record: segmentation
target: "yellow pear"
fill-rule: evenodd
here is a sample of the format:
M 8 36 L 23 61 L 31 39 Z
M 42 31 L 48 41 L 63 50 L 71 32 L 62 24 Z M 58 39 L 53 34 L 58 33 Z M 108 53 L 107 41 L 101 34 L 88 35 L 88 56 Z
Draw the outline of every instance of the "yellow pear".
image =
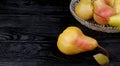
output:
M 115 10 L 116 14 L 120 13 L 120 0 L 114 0 L 114 4 L 113 7 Z
M 109 0 L 109 4 L 112 8 L 114 4 L 114 2 L 116 0 Z
M 104 0 L 105 3 L 110 6 L 113 7 L 114 3 L 114 0 Z
M 82 19 L 87 20 L 91 19 L 93 15 L 93 6 L 91 0 L 80 0 L 79 2 L 75 7 L 75 12 L 78 17 Z
M 120 28 L 120 13 L 118 14 L 117 14 L 113 16 L 110 17 L 108 21 L 109 25 L 114 26 Z
M 99 45 L 98 44 L 97 40 L 91 37 L 87 36 L 84 34 L 83 33 L 81 29 L 77 27 L 73 26 L 71 26 L 67 28 L 58 36 L 57 46 L 59 50 L 63 53 L 67 55 L 72 55 L 77 54 L 83 52 L 94 50 L 97 46 L 98 47 L 105 51 L 107 54 L 108 55 L 107 51 Z

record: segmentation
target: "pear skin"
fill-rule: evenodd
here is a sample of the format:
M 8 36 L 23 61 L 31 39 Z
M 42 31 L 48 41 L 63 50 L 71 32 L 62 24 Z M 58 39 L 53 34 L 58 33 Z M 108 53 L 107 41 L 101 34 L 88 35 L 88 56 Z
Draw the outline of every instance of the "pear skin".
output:
M 98 45 L 97 41 L 93 38 L 85 35 L 81 36 L 82 35 L 77 35 L 79 36 L 75 39 L 74 44 L 75 46 L 86 51 L 89 51 L 95 49 Z
M 104 18 L 96 14 L 93 14 L 93 17 L 95 21 L 99 24 L 103 25 L 108 24 L 108 23 L 107 19 Z
M 120 0 L 114 0 L 114 4 L 113 8 L 115 9 L 116 14 L 120 13 Z
M 108 23 L 110 24 L 108 25 L 114 26 L 120 28 L 120 14 L 116 14 L 116 15 L 110 17 Z
M 94 13 L 95 15 L 93 17 L 95 21 L 99 24 L 105 25 L 109 23 L 108 22 L 109 17 L 113 16 L 115 13 L 114 9 L 106 4 L 104 1 L 105 0 L 95 0 L 94 3 Z
M 63 53 L 67 55 L 72 55 L 77 54 L 81 52 L 84 52 L 84 50 L 80 49 L 79 48 L 74 46 L 73 43 L 73 42 L 76 38 L 78 35 L 79 34 L 83 35 L 82 34 L 82 31 L 75 27 L 69 27 L 67 28 L 60 34 L 58 38 L 57 45 L 58 49 Z
M 114 1 L 116 0 L 109 0 L 109 4 L 112 8 L 114 5 Z
M 57 44 L 58 49 L 63 53 L 67 55 L 72 55 L 77 54 L 83 52 L 90 51 L 96 48 L 98 45 L 97 41 L 93 38 L 87 36 L 83 34 L 84 33 L 80 30 L 82 29 L 78 29 L 80 28 L 73 26 L 71 26 L 67 28 L 59 35 L 58 39 Z
M 78 17 L 82 19 L 87 20 L 91 19 L 93 15 L 93 6 L 91 0 L 80 0 L 79 2 L 75 7 L 75 12 Z
M 105 2 L 103 3 L 109 4 L 109 0 L 102 0 Z
M 113 7 L 114 3 L 114 0 L 104 0 L 105 3 L 110 6 Z

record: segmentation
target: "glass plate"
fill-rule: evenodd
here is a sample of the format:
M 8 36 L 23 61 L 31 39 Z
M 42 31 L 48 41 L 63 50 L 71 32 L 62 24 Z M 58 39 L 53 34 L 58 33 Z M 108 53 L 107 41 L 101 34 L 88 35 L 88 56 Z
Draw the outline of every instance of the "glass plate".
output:
M 110 33 L 116 33 L 120 32 L 120 28 L 113 27 L 113 26 L 106 25 L 102 25 L 98 24 L 92 19 L 88 21 L 86 21 L 80 18 L 75 14 L 74 9 L 76 5 L 80 0 L 71 0 L 70 5 L 70 11 L 76 20 L 77 20 L 83 25 L 93 30 L 105 32 Z

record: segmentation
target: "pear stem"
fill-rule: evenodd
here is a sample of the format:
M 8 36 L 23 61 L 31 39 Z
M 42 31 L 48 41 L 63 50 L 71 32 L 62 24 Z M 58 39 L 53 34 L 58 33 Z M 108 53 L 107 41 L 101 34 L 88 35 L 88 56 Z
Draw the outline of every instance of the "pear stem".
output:
M 106 54 L 106 55 L 108 58 L 110 54 L 109 53 L 106 49 L 99 45 L 98 44 L 98 48 L 102 49 Z

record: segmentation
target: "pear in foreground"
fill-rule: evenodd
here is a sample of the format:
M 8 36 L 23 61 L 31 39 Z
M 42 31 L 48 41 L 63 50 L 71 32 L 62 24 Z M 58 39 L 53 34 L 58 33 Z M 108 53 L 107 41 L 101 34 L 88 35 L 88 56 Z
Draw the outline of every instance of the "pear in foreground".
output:
M 57 46 L 59 50 L 63 53 L 67 55 L 72 55 L 77 54 L 83 52 L 89 51 L 93 50 L 97 47 L 105 51 L 108 56 L 108 52 L 105 50 L 107 49 L 105 49 L 99 45 L 98 44 L 97 40 L 84 34 L 80 28 L 73 26 L 71 26 L 67 28 L 58 36 Z
M 84 35 L 83 32 L 77 27 L 71 26 L 67 28 L 59 35 L 58 39 L 57 44 L 58 49 L 63 53 L 67 55 L 72 55 L 87 51 L 89 51 L 95 49 L 98 45 L 97 41 L 94 39 L 90 37 Z

